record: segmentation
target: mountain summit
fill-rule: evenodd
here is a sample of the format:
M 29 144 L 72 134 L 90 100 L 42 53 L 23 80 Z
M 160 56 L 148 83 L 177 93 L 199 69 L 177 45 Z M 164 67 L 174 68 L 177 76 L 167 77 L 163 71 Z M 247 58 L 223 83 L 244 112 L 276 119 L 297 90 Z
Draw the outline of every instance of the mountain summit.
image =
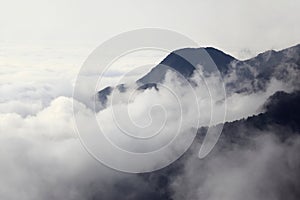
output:
M 147 74 L 143 77 L 137 81 L 143 84 L 151 82 L 154 83 L 160 82 L 163 80 L 166 73 L 169 69 L 174 69 L 186 78 L 190 77 L 193 73 L 197 65 L 201 65 L 205 66 L 215 64 L 221 73 L 228 73 L 228 66 L 232 61 L 237 60 L 229 55 L 217 49 L 210 47 L 206 48 L 185 48 L 177 50 L 172 52 L 165 58 Z
M 300 80 L 296 77 L 300 72 L 300 44 L 280 51 L 271 50 L 260 54 L 253 58 L 247 60 L 241 61 L 213 47 L 199 48 L 185 48 L 173 51 L 166 57 L 148 73 L 137 81 L 137 84 L 141 86 L 140 89 L 148 89 L 163 81 L 168 70 L 175 70 L 188 79 L 193 73 L 196 66 L 200 65 L 209 70 L 212 65 L 216 66 L 220 72 L 225 82 L 227 92 L 252 92 L 266 89 L 266 84 L 273 78 L 281 80 L 300 88 Z M 102 104 L 105 104 L 107 97 L 111 93 L 114 88 L 112 87 L 108 87 L 98 92 L 98 98 Z M 115 87 L 121 92 L 126 90 L 126 84 Z

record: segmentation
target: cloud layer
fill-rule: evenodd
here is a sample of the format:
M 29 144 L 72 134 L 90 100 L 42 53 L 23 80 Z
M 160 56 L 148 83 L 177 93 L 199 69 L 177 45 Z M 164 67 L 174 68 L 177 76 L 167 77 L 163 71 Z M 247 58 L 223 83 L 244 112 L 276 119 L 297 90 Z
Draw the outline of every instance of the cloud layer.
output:
M 161 180 L 157 181 L 151 174 L 149 180 L 141 175 L 133 175 L 121 173 L 108 168 L 91 158 L 82 146 L 76 133 L 73 114 L 80 116 L 87 121 L 95 114 L 82 103 L 72 99 L 72 87 L 77 69 L 73 69 L 66 73 L 63 68 L 52 71 L 36 68 L 25 71 L 20 70 L 10 71 L 3 67 L 0 89 L 1 94 L 0 109 L 0 141 L 1 145 L 0 156 L 1 161 L 0 172 L 0 198 L 28 200 L 41 199 L 72 199 L 76 200 L 89 199 L 158 199 L 165 195 L 174 199 L 239 199 L 247 197 L 249 199 L 297 199 L 299 184 L 299 160 L 297 156 L 300 146 L 299 138 L 295 137 L 283 142 L 276 137 L 270 136 L 269 132 L 276 132 L 272 128 L 267 131 L 252 130 L 260 137 L 255 137 L 250 141 L 250 145 L 244 146 L 221 140 L 221 148 L 214 151 L 212 156 L 204 160 L 195 159 L 198 149 L 192 149 L 193 156 L 188 156 L 177 162 L 182 172 L 170 175 L 168 183 L 163 184 Z M 171 111 L 167 116 L 168 122 L 165 126 L 165 134 L 155 143 L 138 146 L 130 146 L 125 139 L 118 137 L 119 133 L 109 107 L 96 114 L 109 136 L 121 145 L 139 150 L 151 150 L 165 143 L 174 133 L 178 124 L 177 101 L 168 91 L 161 88 L 157 92 L 154 88 L 143 92 L 138 92 L 135 99 L 128 103 L 129 92 L 118 95 L 116 106 L 121 111 L 126 111 L 128 107 L 132 118 L 138 125 L 145 126 L 150 123 L 156 128 L 165 116 L 162 108 L 150 109 L 156 104 L 163 105 L 166 111 Z M 262 112 L 261 108 L 270 95 L 279 90 L 293 91 L 291 84 L 272 78 L 266 85 L 266 89 L 258 92 L 242 93 L 231 93 L 227 99 L 227 122 L 247 117 Z M 169 73 L 164 83 L 181 99 L 183 114 L 186 120 L 183 124 L 184 131 L 195 127 L 194 120 L 198 113 L 194 108 L 193 95 L 188 86 L 181 82 L 176 75 Z M 203 126 L 207 126 L 210 118 L 209 95 L 201 79 L 194 77 L 193 81 L 199 85 L 192 89 L 203 97 L 198 101 L 201 115 L 199 119 Z M 216 87 L 213 104 L 217 113 L 220 106 L 223 102 L 218 99 L 218 89 Z M 212 85 L 220 80 L 213 76 L 206 78 Z M 143 134 L 149 134 L 154 130 L 150 127 L 149 131 Z M 75 106 L 75 113 L 73 113 L 73 102 Z M 161 183 L 161 188 L 157 187 L 157 183 Z M 129 126 L 129 130 L 135 129 Z

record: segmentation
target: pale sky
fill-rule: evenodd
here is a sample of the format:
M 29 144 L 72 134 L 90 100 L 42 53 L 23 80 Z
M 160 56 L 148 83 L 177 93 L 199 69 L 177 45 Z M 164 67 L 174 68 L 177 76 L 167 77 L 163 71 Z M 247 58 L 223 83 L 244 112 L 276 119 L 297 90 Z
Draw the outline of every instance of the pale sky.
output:
M 154 0 L 148 1 L 134 0 L 130 1 L 124 0 L 97 1 L 69 0 L 34 0 L 20 1 L 12 0 L 8 1 L 0 0 L 0 45 L 14 44 L 26 46 L 37 45 L 45 47 L 56 45 L 61 48 L 69 44 L 78 49 L 88 47 L 90 51 L 104 41 L 117 34 L 139 28 L 152 27 L 169 29 L 184 34 L 203 46 L 213 46 L 242 59 L 253 56 L 260 52 L 270 49 L 281 49 L 300 43 L 300 28 L 299 24 L 300 18 L 300 1 L 296 0 L 250 0 L 229 1 L 213 0 L 191 0 L 187 1 L 169 0 Z

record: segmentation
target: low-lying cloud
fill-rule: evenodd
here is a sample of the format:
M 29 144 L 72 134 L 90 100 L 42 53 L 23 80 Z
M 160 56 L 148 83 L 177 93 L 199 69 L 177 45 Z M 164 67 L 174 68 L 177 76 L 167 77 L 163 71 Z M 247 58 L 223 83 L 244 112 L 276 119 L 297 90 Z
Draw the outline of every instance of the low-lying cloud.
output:
M 195 156 L 186 160 L 184 167 L 184 172 L 173 179 L 171 186 L 173 193 L 173 199 L 199 199 L 212 200 L 223 199 L 227 200 L 250 199 L 286 199 L 295 200 L 299 198 L 300 192 L 299 188 L 300 184 L 300 174 L 299 170 L 300 164 L 298 153 L 300 149 L 300 137 L 293 135 L 284 142 L 277 138 L 272 131 L 266 132 L 255 130 L 259 136 L 253 137 L 247 144 L 239 143 L 233 143 L 228 140 L 220 141 L 222 148 L 216 150 L 213 154 L 202 160 L 197 159 Z M 291 133 L 285 131 L 287 135 Z
M 1 161 L 0 172 L 0 199 L 36 200 L 43 199 L 75 199 L 157 199 L 161 197 L 153 183 L 139 175 L 124 174 L 105 167 L 90 156 L 81 145 L 75 130 L 73 115 L 81 115 L 86 121 L 95 114 L 81 102 L 72 99 L 72 82 L 73 78 L 59 77 L 51 72 L 51 79 L 44 81 L 35 80 L 31 83 L 19 81 L 11 81 L 0 85 L 1 98 L 0 105 L 0 141 L 1 145 L 0 156 Z M 284 142 L 268 133 L 275 131 L 270 128 L 269 132 L 261 132 L 259 137 L 253 138 L 252 144 L 244 147 L 238 144 L 222 143 L 226 148 L 220 150 L 216 149 L 211 156 L 203 160 L 199 160 L 192 156 L 184 160 L 182 173 L 170 176 L 170 182 L 161 189 L 170 191 L 170 198 L 177 199 L 204 199 L 208 200 L 225 199 L 296 199 L 299 195 L 299 160 L 296 153 L 300 151 L 300 140 L 296 136 Z M 155 129 L 167 115 L 169 121 L 164 125 L 165 135 L 160 137 L 155 144 L 149 144 L 136 147 L 130 146 L 134 151 L 151 150 L 163 145 L 173 136 L 179 122 L 177 102 L 168 90 L 161 88 L 157 90 L 153 88 L 143 92 L 139 91 L 131 102 L 127 102 L 130 90 L 126 93 L 116 94 L 117 103 L 115 108 L 125 112 L 129 107 L 130 115 L 137 125 L 143 126 L 152 125 Z M 195 77 L 191 78 L 199 85 L 190 90 L 188 85 L 182 84 L 176 75 L 169 73 L 164 83 L 182 100 L 182 107 L 184 119 L 183 130 L 188 130 L 195 127 L 195 121 L 198 114 L 194 104 L 199 102 L 200 112 L 200 127 L 209 125 L 211 108 L 209 95 L 202 79 Z M 262 112 L 261 108 L 270 95 L 277 91 L 282 90 L 290 92 L 295 89 L 288 84 L 273 78 L 268 82 L 265 90 L 246 93 L 241 92 L 231 93 L 226 99 L 227 106 L 226 121 L 231 121 L 244 118 Z M 110 114 L 112 108 L 108 107 L 96 114 L 100 123 L 110 137 L 121 145 L 128 147 L 127 141 L 118 135 L 119 130 Z M 222 96 L 218 96 L 218 88 L 215 88 L 213 104 L 217 114 L 222 112 Z M 220 82 L 218 78 L 211 76 L 206 79 L 212 84 Z M 193 98 L 193 91 L 200 95 L 201 99 L 195 103 Z M 153 107 L 153 105 L 163 105 L 166 111 L 172 111 L 166 115 L 161 107 Z M 222 122 L 222 117 L 218 117 L 215 123 Z M 154 130 L 150 128 L 148 132 L 143 133 L 149 135 Z M 192 149 L 196 156 L 199 149 Z M 75 106 L 75 114 L 72 107 L 73 102 Z M 128 130 L 135 131 L 129 126 Z

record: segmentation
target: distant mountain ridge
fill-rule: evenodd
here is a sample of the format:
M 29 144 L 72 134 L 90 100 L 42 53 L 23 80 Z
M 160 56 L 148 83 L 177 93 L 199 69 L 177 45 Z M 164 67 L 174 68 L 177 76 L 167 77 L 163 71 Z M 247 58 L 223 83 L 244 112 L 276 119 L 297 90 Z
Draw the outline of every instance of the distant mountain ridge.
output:
M 271 50 L 257 55 L 256 57 L 241 61 L 219 50 L 212 47 L 200 48 L 185 48 L 173 51 L 148 73 L 135 82 L 142 87 L 139 89 L 147 89 L 156 86 L 156 83 L 162 82 L 168 70 L 172 69 L 177 71 L 186 78 L 191 77 L 197 65 L 208 66 L 209 69 L 212 61 L 215 64 L 224 79 L 226 89 L 228 94 L 235 92 L 243 93 L 244 92 L 254 92 L 265 89 L 268 82 L 273 78 L 287 82 L 289 82 L 296 87 L 300 87 L 300 80 L 296 76 L 300 74 L 300 43 L 298 45 L 278 51 Z M 101 103 L 105 104 L 107 100 L 107 96 L 111 93 L 114 88 L 112 87 L 108 87 L 98 92 L 98 98 Z M 122 85 L 115 87 L 120 91 L 126 91 L 126 85 L 122 83 Z M 294 76 L 294 78 L 289 78 Z
M 235 80 L 227 81 L 226 84 L 229 90 L 232 89 L 236 91 L 245 92 L 253 92 L 266 89 L 266 84 L 273 78 L 288 83 L 299 89 L 300 85 L 300 81 L 297 77 L 300 73 L 300 44 L 279 51 L 271 50 L 259 54 L 255 57 L 247 60 L 234 62 L 230 64 L 231 70 L 234 74 L 236 78 Z

